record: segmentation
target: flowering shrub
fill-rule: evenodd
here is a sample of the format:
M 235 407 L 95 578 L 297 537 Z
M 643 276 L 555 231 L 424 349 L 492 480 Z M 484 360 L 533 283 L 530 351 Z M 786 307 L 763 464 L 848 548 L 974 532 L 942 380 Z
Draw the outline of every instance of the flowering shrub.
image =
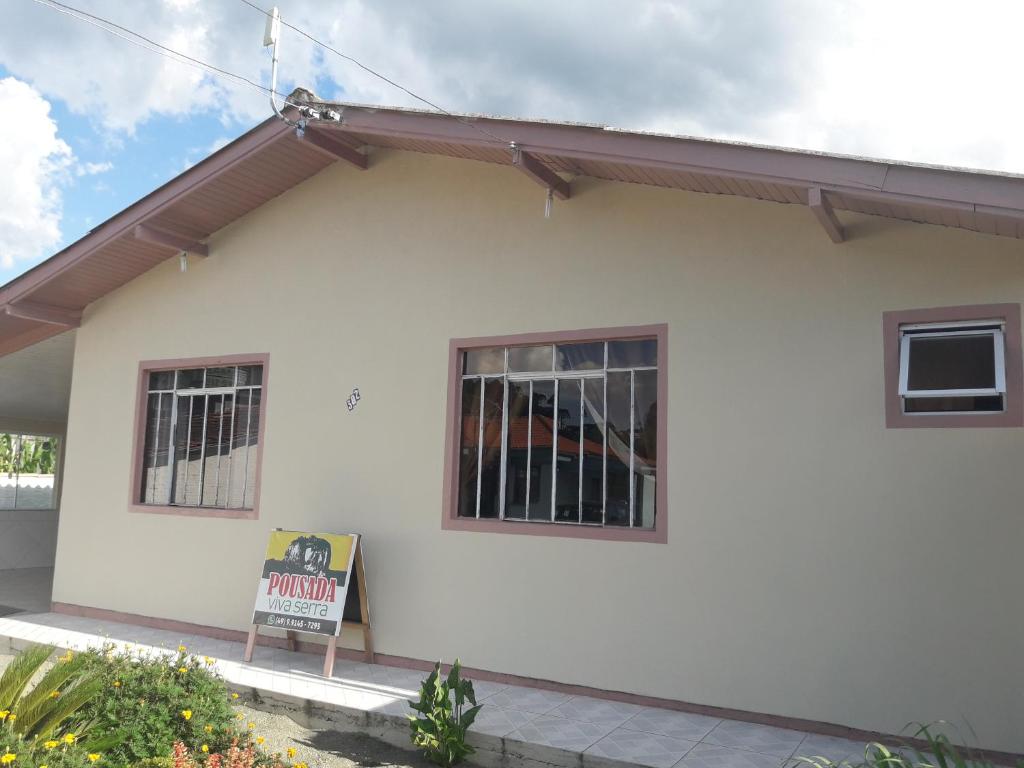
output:
M 0 727 L 0 768 L 105 768 L 108 764 L 101 753 L 91 752 L 76 739 L 73 734 L 66 734 L 72 738 L 52 739 L 40 743 L 24 738 L 7 728 Z
M 190 655 L 186 646 L 180 646 L 175 654 L 118 652 L 109 647 L 82 653 L 88 667 L 96 670 L 103 682 L 101 694 L 81 709 L 81 716 L 94 724 L 94 728 L 103 733 L 118 734 L 121 743 L 108 749 L 104 757 L 113 765 L 129 765 L 151 758 L 170 756 L 176 741 L 195 753 L 205 744 L 212 754 L 228 748 L 237 735 L 231 697 L 222 680 L 212 670 L 213 660 Z
M 259 753 L 252 742 L 248 742 L 245 747 L 239 746 L 239 739 L 234 739 L 229 747 L 222 753 L 200 750 L 200 756 L 191 751 L 181 742 L 175 742 L 172 753 L 171 768 L 257 768 L 285 768 L 285 764 L 276 756 L 269 759 Z M 297 763 L 291 768 L 308 768 L 304 763 Z

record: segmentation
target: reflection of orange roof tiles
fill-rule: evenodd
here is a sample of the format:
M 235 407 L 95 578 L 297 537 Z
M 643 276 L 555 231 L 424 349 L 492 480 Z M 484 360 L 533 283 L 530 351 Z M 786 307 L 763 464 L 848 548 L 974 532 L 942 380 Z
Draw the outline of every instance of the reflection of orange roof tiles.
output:
M 529 419 L 525 417 L 509 419 L 509 441 L 511 450 L 526 450 L 530 440 Z M 532 427 L 532 447 L 537 448 L 550 448 L 552 444 L 552 421 L 550 417 L 534 415 Z M 501 422 L 484 421 L 484 447 L 489 450 L 499 448 L 501 441 Z M 471 416 L 463 420 L 462 446 L 476 446 L 479 432 L 478 420 Z M 571 454 L 579 452 L 579 441 L 560 435 L 558 441 L 558 452 Z M 603 446 L 600 442 L 584 438 L 584 453 L 599 455 L 603 453 Z

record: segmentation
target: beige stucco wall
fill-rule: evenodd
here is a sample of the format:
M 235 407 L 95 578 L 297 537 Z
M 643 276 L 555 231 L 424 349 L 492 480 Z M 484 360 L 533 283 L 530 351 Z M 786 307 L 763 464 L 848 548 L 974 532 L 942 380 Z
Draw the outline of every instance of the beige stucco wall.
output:
M 881 315 L 887 309 L 1015 301 L 1024 299 L 1024 243 L 866 217 L 851 223 L 851 241 L 835 247 L 804 208 L 579 179 L 572 198 L 543 219 L 543 191 L 509 168 L 381 151 L 364 174 L 338 164 L 215 236 L 210 257 L 181 274 L 175 258 L 89 308 L 78 336 L 54 600 L 239 629 L 247 627 L 266 534 L 272 527 L 363 532 L 378 651 L 424 659 L 461 657 L 471 667 L 892 732 L 912 721 L 967 718 L 987 747 L 1024 751 L 1024 615 L 1020 601 L 1024 511 L 1024 430 L 885 430 L 883 405 Z M 669 327 L 669 544 L 660 545 L 442 531 L 440 526 L 447 349 L 451 337 L 663 322 Z M 268 351 L 270 382 L 260 521 L 241 521 L 131 514 L 126 510 L 138 360 Z M 363 399 L 352 414 L 343 400 L 358 385 Z

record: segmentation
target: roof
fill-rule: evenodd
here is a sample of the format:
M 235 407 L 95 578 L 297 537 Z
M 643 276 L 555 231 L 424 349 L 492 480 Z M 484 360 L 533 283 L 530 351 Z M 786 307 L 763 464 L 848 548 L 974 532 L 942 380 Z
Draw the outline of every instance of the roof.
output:
M 274 116 L 98 226 L 76 242 L 0 288 L 0 357 L 77 325 L 86 306 L 182 250 L 204 255 L 206 239 L 223 227 L 338 161 L 373 171 L 366 150 L 375 147 L 463 158 L 513 167 L 562 198 L 572 197 L 571 178 L 578 176 L 808 206 L 833 242 L 841 242 L 847 237 L 837 211 L 850 211 L 1024 239 L 1024 176 L 888 161 L 739 143 L 620 130 L 605 126 L 456 114 L 318 101 L 309 94 L 304 103 L 315 110 L 333 110 L 341 115 L 341 121 L 310 119 L 301 138 L 295 129 Z

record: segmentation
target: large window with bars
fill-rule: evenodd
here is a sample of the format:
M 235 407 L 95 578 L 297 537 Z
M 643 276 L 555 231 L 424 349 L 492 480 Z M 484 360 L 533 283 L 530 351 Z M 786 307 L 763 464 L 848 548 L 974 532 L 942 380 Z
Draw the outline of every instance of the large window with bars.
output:
M 461 353 L 461 407 L 458 452 L 458 517 L 623 528 L 653 529 L 660 511 L 657 507 L 658 459 L 658 342 L 654 337 L 467 349 Z
M 146 505 L 242 510 L 253 509 L 255 502 L 261 410 L 263 395 L 264 368 L 261 364 L 150 370 L 145 373 L 146 393 L 143 451 L 137 501 Z

